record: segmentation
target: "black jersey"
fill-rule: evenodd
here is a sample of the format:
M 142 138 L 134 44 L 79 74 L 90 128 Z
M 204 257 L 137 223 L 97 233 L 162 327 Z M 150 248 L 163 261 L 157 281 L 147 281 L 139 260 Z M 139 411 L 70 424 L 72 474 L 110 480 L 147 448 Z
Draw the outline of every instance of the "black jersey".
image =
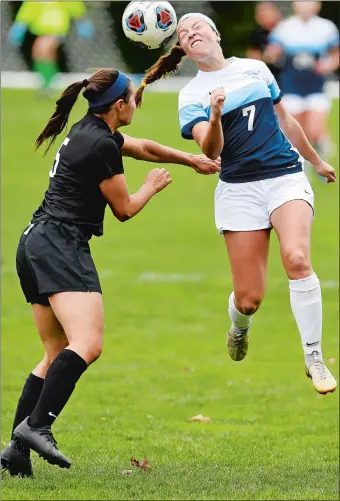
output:
M 50 179 L 49 186 L 43 201 L 38 209 L 33 215 L 32 222 L 45 218 L 51 218 L 82 226 L 88 233 L 98 236 L 103 235 L 103 224 L 104 214 L 107 202 L 101 192 L 99 185 L 102 181 L 115 175 L 124 173 L 121 150 L 124 143 L 124 137 L 118 132 L 112 133 L 109 127 L 104 120 L 91 114 L 87 114 L 77 123 L 73 125 L 70 131 L 56 154 L 55 160 L 49 173 Z

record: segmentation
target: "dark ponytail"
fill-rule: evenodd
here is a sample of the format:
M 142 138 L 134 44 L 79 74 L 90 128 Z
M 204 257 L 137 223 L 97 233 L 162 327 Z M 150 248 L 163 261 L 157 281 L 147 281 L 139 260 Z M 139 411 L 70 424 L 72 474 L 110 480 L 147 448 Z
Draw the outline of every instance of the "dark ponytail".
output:
M 186 54 L 180 45 L 174 45 L 170 51 L 165 55 L 160 57 L 157 62 L 146 71 L 143 81 L 141 85 L 137 90 L 135 99 L 137 107 L 141 107 L 143 91 L 146 85 L 150 84 L 156 81 L 165 76 L 169 76 L 170 74 L 175 73 L 178 69 L 179 65 Z
M 45 152 L 46 154 L 56 139 L 57 135 L 59 135 L 67 125 L 70 113 L 77 99 L 80 92 L 84 86 L 84 82 L 76 82 L 67 87 L 56 103 L 56 109 L 44 129 L 37 138 L 35 142 L 37 150 L 41 146 L 43 142 L 50 138 L 51 138 Z
M 35 141 L 36 151 L 45 141 L 50 140 L 45 152 L 46 154 L 58 136 L 64 129 L 67 125 L 70 113 L 78 97 L 81 90 L 85 88 L 83 95 L 86 99 L 92 101 L 106 91 L 115 82 L 118 77 L 118 71 L 114 69 L 100 69 L 95 74 L 81 82 L 76 82 L 67 87 L 56 103 L 56 109 L 43 130 Z M 114 101 L 96 108 L 92 108 L 88 112 L 98 114 L 105 113 L 110 109 L 111 105 L 119 99 L 123 99 L 127 103 L 131 93 L 130 81 L 128 85 L 121 95 L 117 97 Z

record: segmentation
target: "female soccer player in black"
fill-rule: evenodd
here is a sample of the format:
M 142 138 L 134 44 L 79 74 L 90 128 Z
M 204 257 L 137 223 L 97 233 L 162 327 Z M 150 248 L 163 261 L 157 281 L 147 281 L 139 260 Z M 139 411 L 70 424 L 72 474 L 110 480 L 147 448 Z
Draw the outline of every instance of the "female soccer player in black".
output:
M 154 195 L 164 189 L 172 181 L 166 169 L 154 169 L 149 173 L 140 189 L 134 195 L 129 194 L 124 174 L 122 155 L 153 162 L 176 163 L 191 166 L 198 172 L 208 174 L 220 171 L 219 162 L 212 161 L 201 155 L 196 156 L 163 146 L 155 142 L 122 135 L 117 129 L 130 124 L 135 110 L 135 92 L 129 79 L 124 74 L 112 69 L 102 69 L 82 82 L 77 82 L 68 87 L 57 102 L 56 110 L 36 141 L 37 148 L 48 140 L 48 149 L 65 127 L 71 110 L 81 90 L 89 105 L 88 113 L 73 126 L 59 148 L 49 174 L 50 182 L 43 201 L 20 238 L 17 253 L 17 270 L 26 301 L 32 304 L 35 323 L 45 349 L 45 356 L 26 381 L 16 411 L 11 442 L 1 453 L 1 463 L 12 475 L 33 476 L 29 449 L 35 451 L 50 463 L 69 468 L 72 462 L 60 452 L 51 431 L 51 426 L 69 399 L 80 376 L 101 355 L 103 339 L 103 310 L 101 288 L 88 243 L 92 235 L 102 236 L 105 206 L 108 204 L 116 218 L 123 222 L 136 215 Z

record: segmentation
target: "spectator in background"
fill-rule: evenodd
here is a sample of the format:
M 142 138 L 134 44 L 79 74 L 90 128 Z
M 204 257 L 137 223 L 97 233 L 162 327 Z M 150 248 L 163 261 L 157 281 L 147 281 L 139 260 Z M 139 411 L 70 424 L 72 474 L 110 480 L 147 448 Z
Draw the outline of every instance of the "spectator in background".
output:
M 41 75 L 42 83 L 42 90 L 45 95 L 49 93 L 51 83 L 58 70 L 57 54 L 59 46 L 63 43 L 70 29 L 73 19 L 76 23 L 78 38 L 87 39 L 92 38 L 93 32 L 93 26 L 91 20 L 86 17 L 86 9 L 85 2 L 81 1 L 69 2 L 70 1 L 60 2 L 40 2 L 24 1 L 21 6 L 9 31 L 8 40 L 12 46 L 19 47 L 23 42 L 27 30 L 37 37 L 33 44 L 32 49 L 33 69 Z
M 284 55 L 285 59 L 285 64 L 280 76 L 280 83 L 284 96 L 283 101 L 287 109 L 302 126 L 309 141 L 322 156 L 327 158 L 332 151 L 332 145 L 328 134 L 327 125 L 328 113 L 330 109 L 330 103 L 328 97 L 322 92 L 327 76 L 339 68 L 339 31 L 333 22 L 318 16 L 321 6 L 321 2 L 313 1 L 308 2 L 298 1 L 292 3 L 295 15 L 281 22 L 269 36 L 270 43 L 264 54 L 266 61 L 274 62 Z
M 250 45 L 247 51 L 247 57 L 263 61 L 263 54 L 268 44 L 268 38 L 273 29 L 276 27 L 281 20 L 281 11 L 275 3 L 276 2 L 264 1 L 256 4 L 255 9 L 255 19 L 257 24 L 251 33 L 250 38 Z M 278 81 L 281 68 L 280 62 L 278 61 L 272 64 L 267 65 L 277 81 Z

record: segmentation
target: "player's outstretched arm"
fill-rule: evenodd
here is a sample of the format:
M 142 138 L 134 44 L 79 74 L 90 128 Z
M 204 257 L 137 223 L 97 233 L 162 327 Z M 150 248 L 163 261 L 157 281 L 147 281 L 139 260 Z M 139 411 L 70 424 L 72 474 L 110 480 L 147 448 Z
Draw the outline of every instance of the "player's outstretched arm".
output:
M 201 174 L 213 174 L 220 171 L 220 159 L 215 160 L 211 160 L 204 155 L 195 155 L 178 150 L 147 139 L 137 139 L 124 134 L 124 144 L 122 148 L 122 154 L 125 156 L 131 157 L 138 160 L 161 163 L 170 163 L 188 166 L 192 168 L 197 172 Z
M 336 173 L 333 167 L 321 159 L 309 142 L 302 128 L 295 118 L 290 115 L 283 104 L 281 102 L 275 105 L 275 111 L 278 117 L 280 127 L 294 147 L 296 147 L 301 155 L 313 165 L 318 174 L 326 178 L 326 183 L 335 182 L 336 180 Z
M 148 173 L 144 183 L 136 193 L 129 195 L 128 188 L 124 174 L 115 175 L 102 181 L 99 186 L 111 209 L 113 214 L 119 221 L 123 222 L 134 217 L 137 213 L 141 211 L 151 198 L 157 193 L 161 191 L 172 182 L 169 172 L 164 169 L 154 169 Z

